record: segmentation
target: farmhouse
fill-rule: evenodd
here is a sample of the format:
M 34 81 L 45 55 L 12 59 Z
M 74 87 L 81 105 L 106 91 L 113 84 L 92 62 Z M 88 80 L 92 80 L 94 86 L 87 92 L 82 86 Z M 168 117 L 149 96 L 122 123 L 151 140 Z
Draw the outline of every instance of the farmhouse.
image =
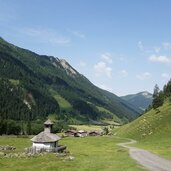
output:
M 47 149 L 47 150 L 49 149 L 58 147 L 58 142 L 60 139 L 60 137 L 55 134 L 52 133 L 52 128 L 53 124 L 49 119 L 45 122 L 44 123 L 44 131 L 39 133 L 39 134 L 35 136 L 31 139 L 33 143 L 32 146 L 33 147 L 35 147 L 37 149 Z
M 81 130 L 80 129 L 77 133 L 78 138 L 79 137 L 83 137 L 87 136 L 87 131 Z
M 91 131 L 90 133 L 89 131 L 89 136 L 101 136 L 101 133 L 100 133 L 96 131 Z
M 87 136 L 87 131 L 82 130 L 78 131 L 74 130 L 67 130 L 69 131 L 65 131 L 65 135 L 67 136 L 78 137 L 83 137 Z
M 77 131 L 75 130 L 68 130 L 64 132 L 66 136 L 70 136 L 74 137 L 77 133 Z

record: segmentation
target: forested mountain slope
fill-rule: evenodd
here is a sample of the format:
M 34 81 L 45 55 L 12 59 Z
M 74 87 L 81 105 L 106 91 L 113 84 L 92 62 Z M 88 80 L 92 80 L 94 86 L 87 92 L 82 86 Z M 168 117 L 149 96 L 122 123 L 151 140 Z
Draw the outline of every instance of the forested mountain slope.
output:
M 1 88 L 0 95 L 0 113 L 2 118 L 6 119 L 21 120 L 26 119 L 30 120 L 41 119 L 45 119 L 50 114 L 54 114 L 60 119 L 64 119 L 72 121 L 75 120 L 86 122 L 90 120 L 100 120 L 106 118 L 113 118 L 124 121 L 133 119 L 139 115 L 140 110 L 135 108 L 131 105 L 117 96 L 101 89 L 95 86 L 85 77 L 78 72 L 63 59 L 59 59 L 51 56 L 39 55 L 33 52 L 18 47 L 11 44 L 0 38 L 0 84 Z

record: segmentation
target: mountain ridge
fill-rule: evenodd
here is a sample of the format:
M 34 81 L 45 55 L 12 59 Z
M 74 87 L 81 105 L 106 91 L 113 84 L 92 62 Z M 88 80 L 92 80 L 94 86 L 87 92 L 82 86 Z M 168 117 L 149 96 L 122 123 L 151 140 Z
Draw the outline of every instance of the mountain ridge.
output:
M 73 68 L 66 60 L 51 56 L 43 55 L 39 55 L 29 50 L 23 49 L 25 48 L 20 48 L 8 42 L 1 38 L 0 41 L 0 76 L 2 84 L 8 83 L 11 86 L 17 87 L 17 89 L 21 89 L 21 95 L 24 104 L 26 104 L 31 108 L 28 113 L 31 113 L 31 119 L 36 118 L 43 117 L 43 118 L 52 113 L 56 113 L 58 117 L 72 118 L 76 118 L 76 120 L 80 120 L 81 117 L 83 120 L 92 119 L 97 120 L 101 118 L 111 118 L 114 116 L 120 120 L 131 120 L 135 118 L 140 114 L 140 110 L 135 108 L 131 105 L 114 94 L 101 89 L 91 83 L 88 79 Z M 59 103 L 59 99 L 65 100 L 70 104 L 71 108 L 63 108 Z M 99 112 L 98 106 L 105 109 L 100 111 Z M 5 81 L 2 79 L 6 79 Z
M 123 96 L 120 97 L 125 100 L 134 106 L 138 108 L 143 111 L 149 107 L 149 105 L 153 104 L 152 103 L 152 99 L 153 100 L 152 94 L 147 91 L 143 91 L 135 94 L 131 94 Z

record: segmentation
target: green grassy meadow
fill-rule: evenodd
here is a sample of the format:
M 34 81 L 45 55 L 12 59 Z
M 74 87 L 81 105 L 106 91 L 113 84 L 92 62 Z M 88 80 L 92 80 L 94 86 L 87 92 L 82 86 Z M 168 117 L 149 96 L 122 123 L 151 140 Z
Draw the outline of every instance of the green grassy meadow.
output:
M 77 129 L 78 130 L 92 131 L 99 131 L 99 132 L 103 131 L 102 128 L 102 126 L 96 125 L 69 125 L 72 127 Z
M 143 115 L 134 121 L 128 124 L 123 126 L 117 130 L 115 130 L 115 132 L 118 136 L 130 138 L 134 139 L 138 141 L 138 143 L 133 145 L 134 146 L 140 147 L 144 149 L 146 149 L 161 156 L 165 158 L 171 159 L 171 104 L 167 102 L 156 110 L 153 109 Z
M 71 109 L 72 107 L 70 103 L 55 91 L 53 89 L 49 89 L 49 91 L 59 104 L 60 108 L 63 109 L 68 110 L 66 109 Z
M 109 137 L 97 137 L 75 138 L 65 138 L 60 140 L 60 144 L 67 145 L 67 149 L 70 151 L 70 155 L 74 157 L 74 160 L 69 160 L 64 157 L 58 157 L 54 154 L 46 154 L 42 156 L 27 158 L 0 158 L 0 170 L 7 171 L 24 171 L 22 170 L 29 171 L 35 170 L 46 171 L 115 171 L 113 170 L 120 171 L 140 171 L 144 169 L 137 165 L 137 163 L 129 157 L 127 150 L 120 147 L 116 145 L 118 143 L 122 141 L 113 137 Z M 26 147 L 31 146 L 31 142 L 29 138 L 25 138 L 0 137 L 0 145 L 12 145 L 17 147 L 17 151 L 22 151 Z
M 100 112 L 104 112 L 112 116 L 114 118 L 111 120 L 115 120 L 117 122 L 121 123 L 122 122 L 120 118 L 118 117 L 116 116 L 118 115 L 113 115 L 113 113 L 103 107 L 99 106 L 96 106 L 97 108 Z

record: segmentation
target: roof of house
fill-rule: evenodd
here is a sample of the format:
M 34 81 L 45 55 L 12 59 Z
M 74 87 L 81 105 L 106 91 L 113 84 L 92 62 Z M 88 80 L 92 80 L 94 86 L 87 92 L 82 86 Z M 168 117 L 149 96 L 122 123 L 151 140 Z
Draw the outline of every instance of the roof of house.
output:
M 44 125 L 53 125 L 53 123 L 49 118 L 48 120 L 44 122 Z
M 33 142 L 41 142 L 39 143 L 48 142 L 55 142 L 61 139 L 58 135 L 46 132 L 42 131 L 44 132 L 42 132 L 35 136 L 31 139 Z
M 96 134 L 100 135 L 100 132 L 94 131 L 90 131 L 89 134 Z
M 65 133 L 77 133 L 77 131 L 75 130 L 69 130 L 65 131 Z
M 79 130 L 78 133 L 87 133 L 87 131 L 83 130 Z

